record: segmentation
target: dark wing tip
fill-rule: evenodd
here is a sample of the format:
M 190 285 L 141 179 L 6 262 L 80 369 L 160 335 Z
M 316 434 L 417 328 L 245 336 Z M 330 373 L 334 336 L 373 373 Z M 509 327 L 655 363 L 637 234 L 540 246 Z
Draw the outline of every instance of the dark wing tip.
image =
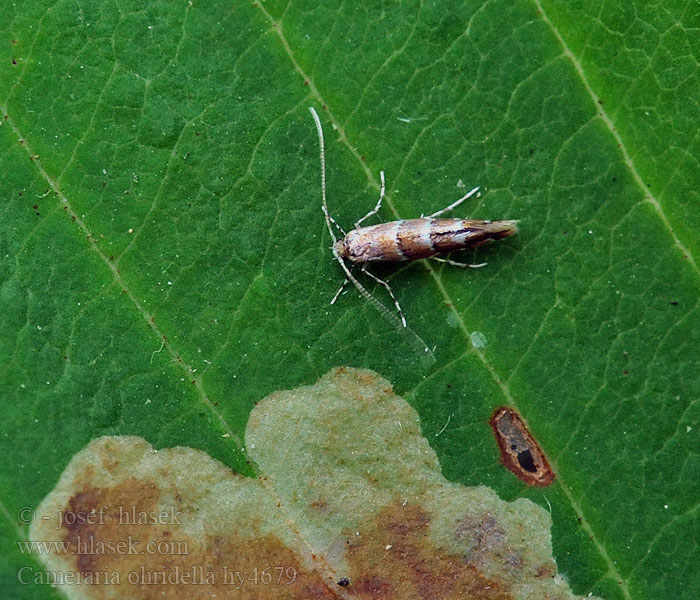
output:
M 487 230 L 493 239 L 503 239 L 517 234 L 519 230 L 519 220 L 501 220 L 499 221 L 493 221 L 488 225 Z

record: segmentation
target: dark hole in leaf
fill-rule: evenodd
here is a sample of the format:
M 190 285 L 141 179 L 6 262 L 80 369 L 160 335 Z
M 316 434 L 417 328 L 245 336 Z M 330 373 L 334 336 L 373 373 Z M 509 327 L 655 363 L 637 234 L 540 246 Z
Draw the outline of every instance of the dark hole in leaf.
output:
M 522 468 L 529 472 L 536 472 L 537 470 L 531 453 L 529 449 L 519 452 L 517 456 L 518 462 Z

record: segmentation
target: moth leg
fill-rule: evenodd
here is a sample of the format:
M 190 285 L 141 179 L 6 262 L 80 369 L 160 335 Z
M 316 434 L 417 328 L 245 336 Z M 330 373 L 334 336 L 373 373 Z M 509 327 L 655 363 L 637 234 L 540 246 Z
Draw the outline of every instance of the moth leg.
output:
M 363 217 L 355 223 L 355 229 L 359 228 L 361 223 L 368 218 L 376 214 L 380 210 L 381 206 L 385 193 L 385 182 L 384 173 L 382 170 L 380 173 L 381 186 L 380 191 L 380 196 L 376 206 Z
M 347 284 L 350 280 L 346 277 L 344 281 L 341 285 L 340 287 L 335 294 L 330 303 L 330 305 L 333 305 L 336 301 L 344 289 Z
M 461 203 L 475 194 L 479 190 L 479 186 L 470 191 L 464 196 L 446 207 L 428 216 L 428 218 L 434 218 L 440 215 L 450 211 L 457 207 Z
M 436 261 L 446 263 L 450 265 L 459 267 L 464 268 L 479 268 L 483 267 L 487 265 L 487 263 L 473 264 L 461 263 L 459 262 L 433 256 L 431 259 Z
M 328 217 L 330 221 L 338 230 L 342 235 L 344 237 L 348 236 L 347 235 L 347 234 L 339 224 L 329 215 L 328 216 Z
M 398 312 L 402 323 L 403 327 L 407 327 L 406 320 L 402 309 L 398 301 L 394 295 L 390 287 L 387 283 L 376 276 L 367 270 L 367 266 L 366 264 L 361 268 L 362 272 L 383 286 L 388 292 L 393 301 Z
M 347 234 L 343 229 L 328 212 L 326 205 L 322 205 L 322 210 L 326 218 L 329 230 L 332 238 L 335 244 L 337 240 L 330 225 L 331 223 L 336 227 L 343 237 L 347 236 Z

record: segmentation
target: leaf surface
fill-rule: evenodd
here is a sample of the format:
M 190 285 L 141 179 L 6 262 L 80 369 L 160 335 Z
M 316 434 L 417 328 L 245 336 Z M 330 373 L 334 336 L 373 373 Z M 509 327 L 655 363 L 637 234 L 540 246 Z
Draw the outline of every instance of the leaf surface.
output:
M 698 149 L 698 12 L 685 3 L 644 4 L 462 2 L 381 4 L 282 2 L 32 2 L 5 8 L 0 37 L 0 242 L 1 388 L 5 399 L 0 432 L 1 571 L 8 598 L 57 598 L 55 589 L 18 583 L 16 570 L 35 559 L 22 555 L 16 543 L 27 536 L 22 508 L 38 506 L 75 452 L 102 434 L 140 435 L 157 447 L 183 445 L 201 449 L 239 472 L 256 475 L 241 438 L 253 405 L 272 391 L 309 384 L 338 364 L 372 368 L 413 404 L 448 479 L 468 485 L 486 484 L 509 500 L 523 495 L 552 510 L 554 555 L 575 590 L 608 598 L 694 598 L 700 582 L 696 500 L 700 494 L 698 448 L 700 233 Z M 377 202 L 380 170 L 386 171 L 388 190 L 382 221 L 433 213 L 478 184 L 482 196 L 460 207 L 456 216 L 520 220 L 520 235 L 459 258 L 489 266 L 466 271 L 435 263 L 380 267 L 373 272 L 389 281 L 413 329 L 433 348 L 436 362 L 426 366 L 413 342 L 352 290 L 328 305 L 343 276 L 333 259 L 321 211 L 318 145 L 308 106 L 316 106 L 325 127 L 329 207 L 346 230 Z M 527 488 L 500 464 L 487 419 L 500 404 L 517 408 L 553 465 L 558 481 L 546 490 Z M 391 299 L 363 280 L 389 308 Z

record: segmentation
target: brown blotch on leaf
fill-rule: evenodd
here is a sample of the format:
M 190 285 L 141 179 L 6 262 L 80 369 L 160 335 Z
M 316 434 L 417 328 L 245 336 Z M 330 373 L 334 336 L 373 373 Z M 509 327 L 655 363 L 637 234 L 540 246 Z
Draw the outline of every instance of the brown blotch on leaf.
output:
M 65 544 L 66 553 L 42 557 L 51 573 L 79 583 L 61 587 L 69 598 L 90 600 L 123 598 L 156 600 L 253 599 L 272 598 L 283 600 L 332 600 L 338 597 L 321 575 L 310 568 L 299 554 L 262 523 L 265 516 L 236 520 L 235 503 L 230 516 L 224 507 L 214 506 L 220 501 L 225 504 L 229 498 L 206 493 L 222 480 L 229 484 L 246 478 L 234 474 L 209 458 L 210 465 L 203 463 L 203 453 L 187 449 L 160 452 L 164 460 L 152 460 L 151 455 L 158 454 L 138 438 L 101 438 L 88 447 L 93 464 L 77 465 L 70 478 L 68 498 L 64 487 L 51 506 L 44 506 L 40 513 L 47 516 L 33 526 L 31 538 L 44 541 L 54 539 Z M 206 471 L 204 479 L 193 477 L 187 482 L 183 477 L 187 472 Z M 94 455 L 99 457 L 99 468 L 94 463 Z M 258 482 L 246 480 L 256 487 Z
M 526 424 L 517 412 L 511 408 L 505 407 L 499 407 L 493 414 L 490 421 L 500 452 L 502 464 L 528 485 L 545 487 L 551 484 L 555 479 L 555 475 L 544 453 L 530 432 Z
M 488 579 L 464 557 L 440 552 L 430 539 L 430 515 L 423 507 L 404 503 L 398 500 L 383 509 L 374 520 L 366 525 L 358 536 L 348 532 L 347 560 L 351 568 L 350 576 L 353 597 L 372 599 L 428 599 L 467 598 L 471 600 L 509 600 L 515 597 L 499 583 Z
M 28 533 L 31 541 L 63 544 L 67 551 L 36 555 L 47 571 L 34 570 L 43 583 L 54 583 L 70 600 L 155 599 L 333 600 L 429 600 L 579 600 L 558 574 L 551 550 L 551 514 L 523 497 L 508 504 L 486 486 L 468 487 L 444 479 L 437 457 L 421 432 L 418 414 L 406 401 L 395 394 L 389 382 L 370 371 L 338 367 L 312 385 L 271 394 L 252 409 L 244 442 L 261 475 L 254 479 L 237 474 L 202 451 L 182 447 L 157 450 L 140 437 L 99 437 L 74 456 L 51 493 L 41 503 Z M 536 462 L 532 442 L 519 458 L 521 470 Z M 48 574 L 67 576 L 70 581 L 50 578 Z

